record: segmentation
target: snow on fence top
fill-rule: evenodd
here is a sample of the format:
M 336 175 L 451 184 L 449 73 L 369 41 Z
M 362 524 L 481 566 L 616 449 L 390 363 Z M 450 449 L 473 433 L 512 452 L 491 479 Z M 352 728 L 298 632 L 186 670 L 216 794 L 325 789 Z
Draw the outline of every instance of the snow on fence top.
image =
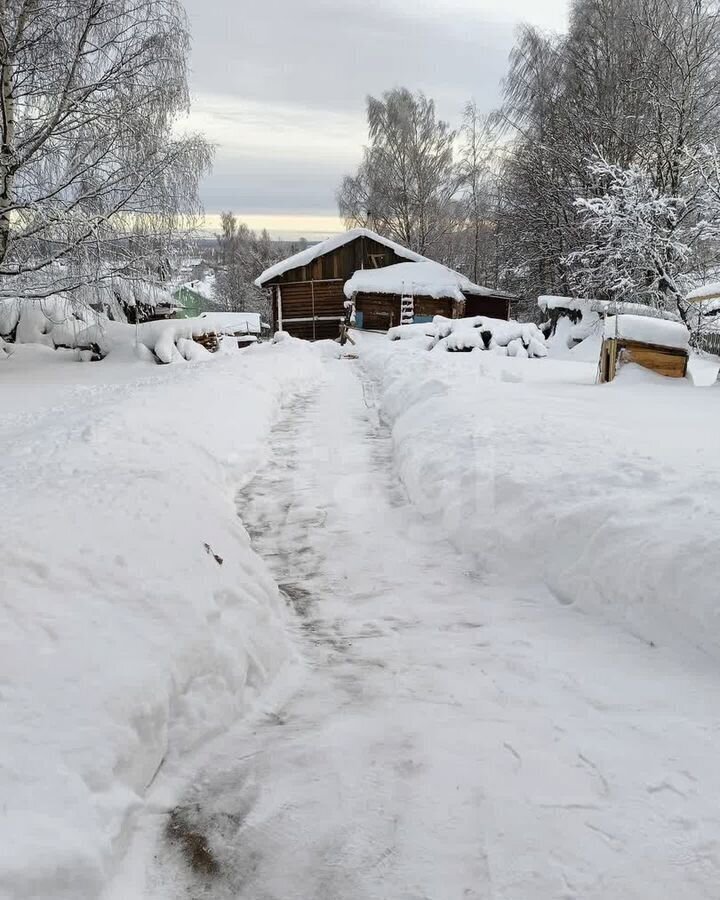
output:
M 240 333 L 261 334 L 261 317 L 260 313 L 218 312 L 205 312 L 200 314 L 200 319 L 208 325 L 208 327 L 220 332 L 234 335 Z
M 553 309 L 567 309 L 583 311 L 592 309 L 594 304 L 600 302 L 591 299 L 577 298 L 553 295 L 543 295 L 538 298 L 538 305 L 542 311 Z
M 613 301 L 545 295 L 538 298 L 538 305 L 542 311 L 557 309 L 564 309 L 582 312 L 595 312 L 599 314 L 635 315 L 643 317 L 668 320 L 677 322 L 681 321 L 680 316 L 674 312 L 660 309 L 643 304 L 629 301 Z
M 400 257 L 415 262 L 425 262 L 427 258 L 408 249 L 368 229 L 360 227 L 350 230 L 307 248 L 268 268 L 254 281 L 255 285 L 259 287 L 290 270 L 306 266 L 318 258 L 360 237 L 367 237 L 391 249 Z
M 634 315 L 608 316 L 605 322 L 604 338 L 616 338 L 658 345 L 671 348 L 682 349 L 688 349 L 690 334 L 685 325 L 680 322 L 669 321 L 650 317 Z
M 344 286 L 344 293 L 349 299 L 357 292 L 418 295 L 436 298 L 450 298 L 462 301 L 465 293 L 484 295 L 492 295 L 493 291 L 473 283 L 463 275 L 437 262 L 426 260 L 418 262 L 410 262 L 398 263 L 377 269 L 357 270 Z
M 691 302 L 694 301 L 700 301 L 720 299 L 720 282 L 712 282 L 697 288 L 688 293 L 686 300 Z

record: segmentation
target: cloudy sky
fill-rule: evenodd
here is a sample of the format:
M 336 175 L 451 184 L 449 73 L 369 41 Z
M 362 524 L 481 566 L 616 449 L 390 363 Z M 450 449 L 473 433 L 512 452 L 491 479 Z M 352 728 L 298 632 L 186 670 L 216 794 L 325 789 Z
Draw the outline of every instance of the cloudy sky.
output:
M 488 111 L 496 105 L 515 29 L 524 20 L 548 29 L 564 29 L 567 0 L 184 0 L 193 33 L 191 85 L 193 97 L 192 126 L 203 131 L 218 146 L 214 170 L 203 184 L 202 193 L 210 228 L 218 211 L 229 208 L 254 227 L 268 227 L 276 236 L 320 238 L 342 228 L 336 217 L 335 191 L 343 175 L 356 169 L 365 139 L 365 97 L 399 85 L 422 90 L 435 99 L 441 116 L 456 125 L 466 100 L 473 98 Z

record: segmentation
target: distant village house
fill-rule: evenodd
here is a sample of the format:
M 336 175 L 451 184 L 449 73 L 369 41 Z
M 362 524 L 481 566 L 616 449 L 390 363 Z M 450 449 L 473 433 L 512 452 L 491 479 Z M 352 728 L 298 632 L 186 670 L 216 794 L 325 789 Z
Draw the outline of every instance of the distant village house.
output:
M 436 314 L 452 318 L 480 315 L 509 319 L 511 296 L 499 291 L 473 284 L 465 276 L 364 228 L 357 228 L 306 249 L 269 268 L 254 283 L 271 291 L 272 329 L 286 331 L 294 336 L 311 340 L 337 337 L 340 322 L 346 314 L 346 301 L 351 300 L 355 305 L 357 327 L 384 331 L 398 325 L 431 320 Z

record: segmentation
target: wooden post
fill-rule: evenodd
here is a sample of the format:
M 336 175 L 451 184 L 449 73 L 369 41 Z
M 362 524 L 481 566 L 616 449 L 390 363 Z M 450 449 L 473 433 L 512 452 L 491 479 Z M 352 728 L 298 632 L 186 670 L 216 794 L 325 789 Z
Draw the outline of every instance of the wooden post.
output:
M 281 286 L 277 284 L 277 320 L 278 332 L 283 330 L 282 303 Z
M 311 281 L 312 312 L 312 320 L 313 340 L 316 340 L 316 325 L 315 304 L 314 285 L 314 281 Z

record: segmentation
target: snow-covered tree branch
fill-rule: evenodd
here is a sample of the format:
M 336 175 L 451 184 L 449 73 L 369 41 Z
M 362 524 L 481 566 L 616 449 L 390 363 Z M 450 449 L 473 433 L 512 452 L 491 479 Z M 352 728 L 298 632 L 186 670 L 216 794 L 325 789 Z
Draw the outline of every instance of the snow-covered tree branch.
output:
M 188 225 L 198 210 L 197 183 L 211 160 L 211 148 L 200 135 L 179 135 L 173 126 L 187 108 L 187 61 L 189 41 L 184 14 L 178 0 L 4 0 L 0 12 L 0 297 L 43 297 L 111 279 L 117 275 L 146 277 L 157 269 L 170 236 Z
M 678 306 L 685 293 L 684 274 L 694 246 L 701 235 L 702 226 L 692 223 L 688 199 L 668 196 L 659 191 L 649 174 L 636 166 L 623 169 L 598 156 L 588 164 L 588 172 L 597 196 L 581 197 L 575 201 L 580 229 L 584 239 L 583 247 L 570 253 L 564 259 L 572 288 L 577 295 L 612 300 L 631 300 L 659 307 Z

